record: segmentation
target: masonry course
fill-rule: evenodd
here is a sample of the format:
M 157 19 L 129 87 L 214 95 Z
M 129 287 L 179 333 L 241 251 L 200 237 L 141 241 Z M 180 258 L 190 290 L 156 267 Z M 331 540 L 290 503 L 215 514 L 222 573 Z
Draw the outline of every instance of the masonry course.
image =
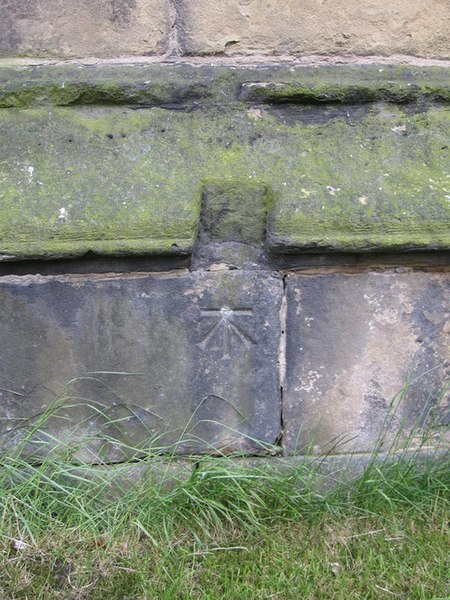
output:
M 338 0 L 323 2 L 316 0 L 284 0 L 282 8 L 277 0 L 223 0 L 217 3 L 206 0 L 84 0 L 76 3 L 65 0 L 5 0 L 0 7 L 0 56 L 52 57 L 67 58 L 161 55 L 167 56 L 188 55 L 278 55 L 301 56 L 307 54 L 326 55 L 387 56 L 396 54 L 443 59 L 449 59 L 448 33 L 450 21 L 450 10 L 446 0 L 432 0 L 426 3 L 421 0 L 366 0 L 362 3 L 350 0 L 344 4 Z
M 448 420 L 448 271 L 450 248 L 448 70 L 443 67 L 383 66 L 323 67 L 149 64 L 86 66 L 75 65 L 9 66 L 0 67 L 0 218 L 1 306 L 0 403 L 3 449 L 25 438 L 28 455 L 41 460 L 44 451 L 69 452 L 74 462 L 120 462 L 151 446 L 155 452 L 276 454 L 368 452 L 375 448 L 394 402 L 400 402 L 388 432 L 401 445 L 414 427 L 440 442 Z M 29 426 L 44 415 L 41 429 L 29 437 Z M 50 263 L 60 275 L 40 275 Z
M 276 0 L 225 0 L 218 5 L 207 0 L 179 0 L 180 39 L 182 50 L 188 54 L 283 54 L 296 55 L 309 54 L 328 55 L 336 54 L 377 55 L 404 54 L 428 57 L 449 58 L 448 31 L 450 23 L 450 9 L 447 3 L 436 0 L 424 3 L 419 0 L 384 1 L 368 0 L 362 3 L 352 0 L 344 4 L 338 0 L 331 0 L 327 2 L 284 0 L 282 9 Z
M 1 260 L 76 257 L 91 253 L 99 255 L 189 255 L 193 250 L 199 219 L 202 190 L 209 181 L 223 181 L 235 186 L 251 184 L 264 187 L 270 197 L 267 250 L 275 255 L 308 252 L 352 253 L 443 250 L 448 248 L 449 230 L 448 177 L 449 145 L 448 78 L 446 69 L 385 69 L 340 67 L 317 69 L 197 67 L 179 65 L 171 67 L 120 67 L 74 69 L 39 67 L 27 70 L 7 68 L 2 71 L 4 105 L 17 108 L 0 112 L 3 151 L 1 192 L 3 211 L 0 226 Z M 92 95 L 84 93 L 88 84 Z

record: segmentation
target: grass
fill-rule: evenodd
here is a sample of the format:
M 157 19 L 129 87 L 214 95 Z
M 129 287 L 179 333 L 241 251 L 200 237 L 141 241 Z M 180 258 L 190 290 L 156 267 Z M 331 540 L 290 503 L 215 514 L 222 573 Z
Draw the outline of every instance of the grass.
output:
M 4 461 L 1 468 L 0 495 L 0 598 L 9 598 L 254 598 L 446 598 L 450 597 L 449 558 L 450 459 L 445 456 L 420 464 L 405 456 L 380 466 L 373 463 L 359 478 L 324 491 L 315 462 L 278 470 L 260 465 L 236 464 L 230 457 L 204 459 L 198 468 L 188 469 L 173 458 L 171 464 L 149 457 L 129 466 L 142 475 L 132 484 L 124 478 L 123 467 L 113 469 L 115 477 L 104 468 L 80 467 L 50 460 L 33 467 Z M 147 467 L 156 461 L 158 475 Z
M 448 583 L 448 541 L 442 520 L 445 516 L 436 512 L 426 520 L 398 514 L 388 518 L 355 516 L 340 520 L 328 516 L 313 524 L 306 521 L 289 524 L 281 523 L 266 533 L 246 532 L 231 529 L 207 541 L 194 540 L 189 530 L 176 531 L 164 542 L 137 535 L 135 531 L 112 538 L 77 534 L 70 530 L 42 537 L 37 546 L 30 546 L 20 552 L 7 551 L 2 565 L 3 598 L 162 598 L 285 598 L 447 598 L 449 594 Z
M 71 452 L 53 451 L 33 464 L 25 452 L 31 438 L 50 416 L 43 415 L 0 460 L 0 598 L 147 599 L 231 599 L 412 598 L 427 599 L 450 598 L 450 454 L 444 450 L 429 452 L 425 461 L 421 459 L 425 448 L 406 445 L 401 452 L 380 453 L 381 443 L 372 456 L 365 458 L 363 469 L 360 456 L 350 456 L 347 463 L 340 459 L 285 458 L 245 459 L 235 456 L 178 458 L 175 454 L 164 458 L 153 453 L 137 454 L 126 463 L 111 468 L 104 465 L 74 464 Z M 54 450 L 55 440 L 40 436 L 41 443 L 51 443 Z

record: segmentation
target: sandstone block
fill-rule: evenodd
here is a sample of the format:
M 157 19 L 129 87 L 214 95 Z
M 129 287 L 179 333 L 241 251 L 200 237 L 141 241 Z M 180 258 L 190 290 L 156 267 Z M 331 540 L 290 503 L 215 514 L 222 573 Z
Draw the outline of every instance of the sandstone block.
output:
M 349 275 L 343 274 L 289 275 L 287 279 L 286 369 L 286 385 L 284 391 L 284 442 L 286 450 L 291 453 L 311 451 L 315 453 L 364 452 L 379 447 L 389 451 L 393 443 L 404 444 L 413 430 L 419 438 L 425 430 L 431 438 L 438 435 L 450 418 L 448 393 L 450 350 L 449 338 L 450 304 L 448 274 L 371 272 Z
M 164 42 L 168 26 L 165 0 L 83 0 L 76 2 L 65 0 L 5 0 L 0 5 L 0 56 L 17 56 L 100 57 L 155 54 L 164 52 Z
M 0 281 L 0 336 L 2 340 L 0 367 L 0 419 L 2 447 L 30 436 L 25 451 L 41 455 L 51 450 L 69 453 L 71 459 L 91 462 L 121 460 L 149 448 L 154 452 L 202 452 L 263 451 L 280 436 L 281 408 L 277 359 L 280 335 L 279 313 L 283 288 L 281 278 L 265 272 L 223 272 L 144 276 L 5 277 Z M 37 419 L 36 431 L 28 433 Z
M 189 54 L 332 54 L 380 55 L 403 54 L 439 58 L 449 58 L 448 32 L 450 25 L 450 7 L 446 1 L 436 0 L 425 3 L 421 0 L 410 0 L 388 1 L 367 0 L 363 3 L 351 0 L 344 3 L 339 0 L 331 0 L 327 2 L 288 0 L 225 0 L 216 3 L 205 0 L 179 0 L 181 39 L 183 50 Z

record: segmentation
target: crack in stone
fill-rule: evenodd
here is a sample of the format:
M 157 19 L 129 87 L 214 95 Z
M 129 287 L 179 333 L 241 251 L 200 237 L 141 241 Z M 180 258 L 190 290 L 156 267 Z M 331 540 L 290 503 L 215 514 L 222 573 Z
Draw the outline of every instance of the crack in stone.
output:
M 284 393 L 286 374 L 286 331 L 287 309 L 287 289 L 286 281 L 287 275 L 285 274 L 282 278 L 283 291 L 280 312 L 280 340 L 278 362 L 279 367 L 280 389 L 280 401 L 281 405 L 280 416 L 280 433 L 278 438 L 275 443 L 282 448 L 283 444 L 284 424 Z
M 181 55 L 181 50 L 178 37 L 178 32 L 179 28 L 178 23 L 178 9 L 176 0 L 167 0 L 168 14 L 170 22 L 167 36 L 166 51 L 166 57 L 177 57 Z

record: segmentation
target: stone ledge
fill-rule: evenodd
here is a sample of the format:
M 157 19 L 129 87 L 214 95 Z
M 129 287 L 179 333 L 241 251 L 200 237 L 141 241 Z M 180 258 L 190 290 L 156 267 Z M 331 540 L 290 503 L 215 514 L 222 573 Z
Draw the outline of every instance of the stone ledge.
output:
M 428 99 L 447 103 L 450 98 L 450 81 L 449 68 L 442 66 L 385 65 L 297 66 L 279 64 L 246 66 L 214 64 L 164 63 L 122 65 L 118 64 L 86 65 L 69 64 L 8 66 L 8 62 L 0 61 L 0 108 L 23 108 L 46 105 L 69 106 L 97 104 L 146 106 L 175 105 L 181 106 L 195 103 L 216 102 L 226 105 L 237 100 L 254 103 L 267 102 L 290 102 L 307 104 L 371 102 L 379 100 L 404 103 Z
M 290 482 L 294 484 L 296 475 L 299 489 L 308 485 L 319 491 L 333 490 L 339 484 L 350 485 L 369 468 L 388 468 L 397 461 L 414 462 L 416 469 L 424 468 L 432 461 L 444 461 L 449 459 L 450 447 L 440 447 L 423 447 L 401 452 L 370 454 L 356 454 L 316 457 L 303 456 L 295 457 L 264 457 L 266 458 L 232 456 L 212 457 L 193 456 L 182 459 L 167 459 L 155 457 L 133 463 L 124 463 L 112 465 L 79 467 L 74 466 L 66 477 L 75 477 L 86 483 L 88 488 L 98 485 L 98 493 L 106 499 L 113 501 L 130 491 L 130 487 L 137 487 L 144 484 L 161 492 L 170 491 L 178 486 L 189 485 L 189 480 L 206 478 L 217 473 L 219 477 L 224 477 L 228 473 L 233 477 L 262 477 L 266 474 L 290 477 Z
M 277 258 L 293 256 L 445 252 L 450 249 L 449 111 L 441 101 L 449 89 L 447 68 L 389 67 L 327 67 L 321 68 L 192 66 L 181 64 L 139 67 L 107 66 L 98 67 L 54 66 L 0 69 L 4 106 L 23 107 L 0 110 L 0 201 L 3 209 L 0 224 L 0 262 L 81 257 L 88 255 L 162 257 L 172 257 L 174 266 L 187 261 L 194 248 L 200 217 L 200 202 L 205 184 L 218 182 L 235 189 L 251 185 L 267 191 L 269 210 L 266 248 L 270 256 Z M 392 92 L 391 100 L 403 98 L 405 102 L 386 102 L 386 85 Z M 289 257 L 283 265 L 294 264 Z M 280 89 L 275 99 L 272 89 Z

